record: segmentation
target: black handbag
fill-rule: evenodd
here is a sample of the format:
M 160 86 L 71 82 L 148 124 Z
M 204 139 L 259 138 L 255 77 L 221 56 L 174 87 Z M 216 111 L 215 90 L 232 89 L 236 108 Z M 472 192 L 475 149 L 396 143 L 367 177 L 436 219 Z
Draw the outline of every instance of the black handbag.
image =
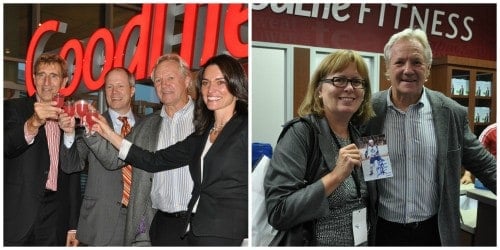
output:
M 287 230 L 279 230 L 276 235 L 270 243 L 269 246 L 307 246 L 312 245 L 313 237 L 313 231 L 314 221 L 308 221 L 297 225 Z M 312 147 L 309 147 L 307 164 L 305 178 L 305 183 L 304 187 L 314 181 L 315 176 L 320 164 L 322 163 L 322 157 L 319 146 L 316 130 L 310 119 L 312 117 L 304 118 L 300 117 L 292 120 L 285 125 L 283 130 L 280 135 L 278 141 L 283 136 L 288 128 L 294 123 L 300 121 L 304 122 L 308 126 L 310 133 L 310 139 L 313 143 Z

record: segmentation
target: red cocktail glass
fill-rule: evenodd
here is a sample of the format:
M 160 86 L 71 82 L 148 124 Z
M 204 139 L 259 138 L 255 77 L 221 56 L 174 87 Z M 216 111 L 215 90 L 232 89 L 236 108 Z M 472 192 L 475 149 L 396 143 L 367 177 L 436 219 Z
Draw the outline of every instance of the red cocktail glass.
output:
M 77 115 L 80 119 L 80 123 L 79 126 L 83 126 L 83 119 L 86 114 L 87 113 L 89 109 L 88 105 L 89 105 L 87 101 L 83 100 L 77 100 L 75 104 L 75 111 Z
M 64 104 L 64 100 L 65 96 L 58 92 L 59 93 L 54 94 L 53 99 L 51 100 L 56 101 L 57 101 L 57 102 L 56 106 L 60 108 L 62 108 Z
M 75 106 L 73 101 L 66 101 L 63 107 L 64 112 L 68 114 L 68 116 L 70 116 L 71 117 L 75 115 Z
M 90 110 L 89 109 L 85 116 L 85 122 L 87 125 L 87 135 L 89 135 L 91 131 L 93 125 L 97 123 L 93 120 L 92 121 L 92 117 L 98 118 L 98 114 L 99 114 L 97 110 L 93 109 Z

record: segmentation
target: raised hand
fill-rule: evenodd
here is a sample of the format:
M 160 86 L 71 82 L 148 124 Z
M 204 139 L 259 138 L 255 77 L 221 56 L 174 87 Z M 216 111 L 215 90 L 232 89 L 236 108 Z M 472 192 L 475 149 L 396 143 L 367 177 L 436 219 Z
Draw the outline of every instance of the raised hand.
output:
M 59 114 L 59 118 L 58 120 L 59 126 L 65 133 L 69 134 L 73 134 L 75 131 L 76 122 L 74 116 L 70 116 L 66 113 L 64 112 Z
M 336 166 L 332 172 L 335 171 L 340 174 L 343 178 L 341 179 L 343 180 L 349 176 L 354 168 L 354 167 L 359 166 L 361 166 L 361 155 L 360 151 L 355 144 L 349 144 L 339 150 L 339 154 L 337 158 Z
M 91 130 L 96 132 L 111 143 L 118 149 L 119 149 L 123 139 L 119 134 L 115 133 L 113 129 L 111 128 L 107 122 L 106 118 L 99 114 L 97 118 L 93 116 L 91 118 L 95 123 L 92 128 L 93 129 Z
M 321 182 L 322 180 L 325 190 L 325 194 L 326 196 L 330 195 L 333 191 L 337 189 L 344 180 L 349 177 L 354 168 L 361 166 L 361 155 L 360 151 L 355 144 L 350 144 L 340 149 L 337 158 L 337 160 L 333 169 L 331 172 L 322 177 Z
M 28 119 L 27 123 L 28 134 L 36 134 L 41 126 L 45 124 L 48 119 L 57 120 L 60 113 L 64 111 L 61 109 L 55 106 L 57 104 L 58 103 L 55 101 L 45 103 L 41 102 L 34 102 L 34 114 Z
M 55 101 L 45 103 L 43 102 L 35 102 L 34 105 L 34 111 L 35 111 L 33 116 L 36 121 L 40 123 L 40 126 L 44 124 L 45 124 L 46 120 L 51 119 L 57 120 L 59 115 L 59 114 L 63 112 L 61 108 L 57 107 L 57 102 Z

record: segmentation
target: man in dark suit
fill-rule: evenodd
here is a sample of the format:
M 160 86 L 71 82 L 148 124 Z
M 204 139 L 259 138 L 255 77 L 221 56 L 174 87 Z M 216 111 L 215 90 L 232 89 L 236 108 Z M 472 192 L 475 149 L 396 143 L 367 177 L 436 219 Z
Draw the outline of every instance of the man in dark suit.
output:
M 95 155 L 91 153 L 89 148 L 81 136 L 77 136 L 76 142 L 78 150 L 78 157 L 81 164 L 69 166 L 62 170 L 69 173 L 83 171 L 88 160 L 88 177 L 79 220 L 77 234 L 77 238 L 80 243 L 91 246 L 121 246 L 125 245 L 124 239 L 125 233 L 125 225 L 127 213 L 128 201 L 122 200 L 124 186 L 121 170 L 108 170 Z M 126 68 L 120 67 L 112 69 L 106 73 L 104 89 L 107 103 L 109 108 L 103 115 L 113 127 L 116 133 L 120 133 L 124 123 L 119 119 L 122 117 L 127 117 L 127 122 L 132 128 L 138 119 L 133 113 L 131 107 L 132 98 L 135 93 L 135 78 Z
M 64 119 L 58 119 L 62 111 L 52 100 L 54 94 L 64 87 L 68 79 L 66 62 L 60 56 L 53 54 L 42 54 L 34 64 L 34 76 L 36 91 L 36 96 L 4 101 L 4 245 L 10 246 L 19 245 L 44 246 L 69 245 L 78 245 L 73 229 L 76 229 L 80 205 L 80 181 L 79 174 L 66 174 L 61 171 L 61 166 L 77 164 L 76 159 L 61 155 L 76 150 L 76 146 L 72 142 L 64 143 L 62 138 L 74 120 Z M 70 150 L 61 150 L 64 146 Z

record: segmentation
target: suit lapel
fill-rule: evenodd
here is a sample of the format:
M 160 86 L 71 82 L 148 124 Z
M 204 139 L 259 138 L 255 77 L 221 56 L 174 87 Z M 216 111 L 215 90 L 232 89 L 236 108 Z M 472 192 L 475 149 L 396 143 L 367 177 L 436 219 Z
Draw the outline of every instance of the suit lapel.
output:
M 369 133 L 369 135 L 375 135 L 383 133 L 383 126 L 385 121 L 385 117 L 387 109 L 387 103 L 386 99 L 389 92 L 388 90 L 385 90 L 375 97 L 373 101 L 373 108 L 376 115 L 370 122 Z
M 150 149 L 154 151 L 156 151 L 158 146 L 158 142 L 163 119 L 159 114 L 154 116 L 151 120 L 144 124 L 144 128 L 141 128 L 141 130 L 145 129 L 145 130 L 150 132 L 144 133 L 143 132 L 140 136 L 145 136 L 142 138 L 138 138 L 136 139 L 140 141 Z M 134 127 L 138 125 L 136 119 L 136 123 Z M 134 132 L 134 128 L 132 128 L 132 133 Z M 134 135 L 139 136 L 139 134 Z
M 228 140 L 235 140 L 235 135 L 239 134 L 238 132 L 242 129 L 243 123 L 248 121 L 239 115 L 229 121 L 229 122 L 223 129 L 206 154 L 204 159 L 212 157 L 212 154 L 216 154 L 225 150 L 222 148 L 228 145 Z M 201 155 L 204 149 L 210 133 L 209 130 L 200 138 L 200 146 L 198 149 L 199 151 L 194 155 Z M 200 160 L 199 165 L 194 169 L 198 179 L 195 181 L 199 181 L 201 177 L 200 168 L 202 158 Z M 207 166 L 204 166 L 203 179 L 205 179 L 206 175 L 209 171 L 207 170 Z
M 428 89 L 426 89 L 428 99 L 432 108 L 432 113 L 436 138 L 436 142 L 438 146 L 437 164 L 438 170 L 438 178 L 441 192 L 444 186 L 445 166 L 447 165 L 443 161 L 447 160 L 448 136 L 448 123 L 450 114 L 450 110 L 448 109 L 438 97 L 438 96 Z
M 241 119 L 241 116 L 237 116 L 232 119 L 223 129 L 221 133 L 220 133 L 207 153 L 206 156 L 208 156 L 213 152 L 217 152 L 221 149 L 220 148 L 224 146 L 226 141 L 229 140 L 233 140 L 232 135 L 237 134 L 238 130 L 241 129 L 241 125 L 244 119 Z M 204 138 L 208 138 L 209 134 L 209 132 L 204 135 Z M 200 149 L 203 150 L 204 146 Z
M 330 128 L 329 126 L 326 118 L 320 118 L 322 119 L 317 120 L 319 126 L 318 141 L 321 152 L 325 161 L 325 162 L 330 163 L 335 162 L 335 157 L 333 153 L 334 152 L 332 146 L 333 148 L 332 140 L 330 134 Z M 331 171 L 333 168 L 333 164 L 326 164 L 328 169 Z

